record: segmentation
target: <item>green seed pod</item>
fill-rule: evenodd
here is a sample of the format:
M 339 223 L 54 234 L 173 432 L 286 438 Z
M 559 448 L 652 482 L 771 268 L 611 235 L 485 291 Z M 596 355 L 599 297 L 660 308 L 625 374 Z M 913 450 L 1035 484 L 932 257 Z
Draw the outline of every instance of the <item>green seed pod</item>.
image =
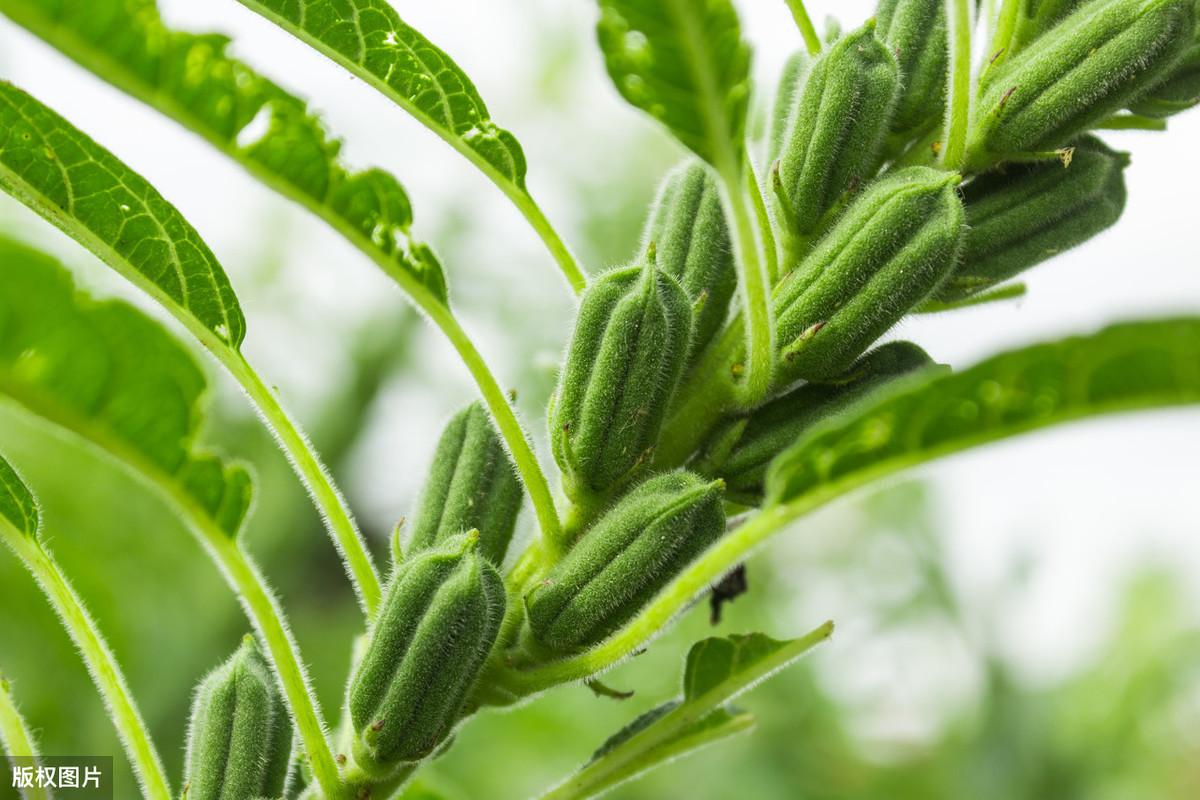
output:
M 188 800 L 242 800 L 261 797 L 277 798 L 284 795 L 290 766 L 292 726 L 271 670 L 251 637 L 247 636 L 232 657 L 205 677 L 197 689 L 192 708 L 188 735 L 184 797 Z
M 1010 48 L 1016 52 L 1056 25 L 1087 0 L 1024 0 L 1017 11 Z
M 750 413 L 726 421 L 718 427 L 702 451 L 694 467 L 699 473 L 725 481 L 729 499 L 747 505 L 757 505 L 762 499 L 764 477 L 770 462 L 780 453 L 795 443 L 801 434 L 823 420 L 836 414 L 893 380 L 933 365 L 932 359 L 918 346 L 909 342 L 899 341 L 882 345 L 859 359 L 848 372 L 829 384 L 806 383 Z
M 895 172 L 870 186 L 847 210 L 834 228 L 826 234 L 800 266 L 779 285 L 773 298 L 779 348 L 778 379 L 785 384 L 801 379 L 817 382 L 833 379 L 846 371 L 869 346 L 937 288 L 952 271 L 960 253 L 965 232 L 964 211 L 956 189 L 959 175 L 924 167 L 914 167 Z
M 771 111 L 768 144 L 767 164 L 774 163 L 778 157 L 799 96 L 801 92 L 811 64 L 811 59 L 805 50 L 795 51 L 787 60 L 781 73 Z
M 387 587 L 380 610 L 370 629 L 368 645 L 349 685 L 347 704 L 354 733 L 353 753 L 356 764 L 368 774 L 378 776 L 390 775 L 401 763 L 415 762 L 433 753 L 452 731 L 498 634 L 505 607 L 505 586 L 495 566 L 478 552 L 478 536 L 474 532 L 445 541 L 440 547 L 416 554 L 398 566 Z
M 1123 171 L 1130 161 L 1127 154 L 1111 150 L 1096 137 L 1088 136 L 1077 141 L 1067 169 L 1058 160 L 1009 165 L 974 178 L 963 190 L 968 230 L 963 258 L 952 276 L 938 291 L 938 300 L 957 301 L 1010 278 L 1039 263 L 1080 244 L 1113 225 L 1121 215 L 1127 198 Z
M 486 411 L 479 402 L 475 402 L 455 415 L 447 425 L 438 443 L 434 458 L 413 523 L 409 544 L 411 553 L 436 546 L 450 537 L 472 530 L 479 531 L 479 552 L 495 564 L 502 563 L 513 535 L 523 496 L 523 487 Z
M 1200 104 L 1200 40 L 1189 48 L 1182 59 L 1164 81 L 1153 87 L 1129 107 L 1132 112 L 1153 118 L 1165 118 Z
M 987 74 L 985 88 L 978 105 L 979 114 L 971 133 L 969 163 L 981 165 L 1004 155 L 1047 150 L 1060 147 L 1097 122 L 1123 108 L 1162 80 L 1175 66 L 1191 42 L 1195 26 L 1194 0 L 1113 0 L 1086 5 Z
M 644 265 L 613 270 L 594 279 L 582 298 L 574 333 L 550 408 L 550 427 L 553 452 L 563 474 L 564 489 L 575 502 L 589 501 L 618 489 L 646 463 L 648 454 L 656 444 L 664 416 L 686 362 L 692 326 L 692 305 L 680 284 L 657 265 L 651 251 Z
M 900 133 L 922 129 L 930 122 L 943 117 L 946 98 L 948 59 L 948 29 L 945 0 L 880 0 L 876 11 L 877 35 L 896 57 L 903 85 L 892 122 L 892 129 Z
M 796 232 L 804 235 L 815 231 L 824 215 L 854 186 L 869 179 L 875 170 L 877 154 L 887 132 L 900 88 L 899 68 L 894 57 L 876 37 L 871 23 L 828 48 L 814 63 L 793 110 L 779 158 L 775 193 Z
M 588 532 L 525 598 L 528 627 L 525 633 L 526 648 L 567 654 L 597 643 L 634 617 L 682 569 L 726 531 L 721 481 L 707 482 L 691 472 L 672 472 L 651 477 L 620 499 L 594 523 Z
M 726 220 L 717 183 L 707 167 L 699 160 L 690 160 L 669 174 L 658 194 L 644 236 L 645 246 L 654 248 L 657 266 L 679 282 L 693 303 L 694 318 L 690 354 L 696 354 L 707 344 L 724 323 L 737 285 L 737 273 Z

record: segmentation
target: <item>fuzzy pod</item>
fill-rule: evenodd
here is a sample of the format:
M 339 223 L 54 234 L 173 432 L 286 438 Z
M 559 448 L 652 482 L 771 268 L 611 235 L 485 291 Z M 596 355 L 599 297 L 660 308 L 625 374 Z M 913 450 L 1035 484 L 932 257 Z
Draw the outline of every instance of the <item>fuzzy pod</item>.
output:
M 409 545 L 412 552 L 437 546 L 451 537 L 473 530 L 479 531 L 479 552 L 496 564 L 502 563 L 513 535 L 523 496 L 523 487 L 487 412 L 478 401 L 455 414 L 441 434 L 413 523 Z
M 1077 8 L 1090 0 L 1023 0 L 1019 6 L 1014 24 L 1010 47 L 1014 51 L 1021 49 L 1063 20 Z
M 191 713 L 185 761 L 185 800 L 246 800 L 250 798 L 277 798 L 284 795 L 290 766 L 292 739 L 292 724 L 270 668 L 251 637 L 247 636 L 232 657 L 205 677 L 196 690 Z
M 969 163 L 982 164 L 1008 154 L 1043 151 L 1061 147 L 1083 131 L 1131 103 L 1170 73 L 1191 43 L 1195 26 L 1194 0 L 1113 0 L 1087 4 L 987 74 L 985 90 L 978 102 L 978 117 L 971 131 Z
M 781 72 L 771 110 L 769 129 L 767 159 L 768 164 L 774 163 L 778 157 L 799 96 L 812 63 L 812 59 L 804 49 L 795 52 L 787 59 Z
M 1196 40 L 1166 79 L 1153 87 L 1129 107 L 1134 113 L 1153 118 L 1165 118 L 1194 107 L 1200 103 L 1200 34 Z
M 731 300 L 737 288 L 737 273 L 726 219 L 717 182 L 703 162 L 693 159 L 680 166 L 667 177 L 655 201 L 644 237 L 646 248 L 653 248 L 657 266 L 678 281 L 691 300 L 694 308 L 690 354 L 694 356 L 710 341 L 726 320 Z
M 683 568 L 723 534 L 725 527 L 721 482 L 710 482 L 692 473 L 681 471 L 657 475 L 638 485 L 606 511 L 576 545 L 526 597 L 527 628 L 524 634 L 528 647 L 559 653 L 576 652 L 603 640 L 640 611 Z
M 780 354 L 777 379 L 783 386 L 800 379 L 816 382 L 838 378 L 873 343 L 907 313 L 934 292 L 955 268 L 965 234 L 965 215 L 956 187 L 959 175 L 925 167 L 914 167 L 894 172 L 865 190 L 805 259 L 778 287 L 773 298 Z
M 922 129 L 930 122 L 943 118 L 946 100 L 948 61 L 948 27 L 945 0 L 880 0 L 876 11 L 877 35 L 893 53 L 899 66 L 902 88 L 892 121 L 892 129 L 900 133 Z
M 772 460 L 798 440 L 801 435 L 818 423 L 835 415 L 893 380 L 933 366 L 934 362 L 922 348 L 910 342 L 897 341 L 882 345 L 861 357 L 848 372 L 829 384 L 806 383 L 748 414 L 727 420 L 716 429 L 704 447 L 694 467 L 700 474 L 724 480 L 729 499 L 748 505 L 756 505 L 762 501 L 765 474 Z
M 776 197 L 794 230 L 803 236 L 817 229 L 824 215 L 850 190 L 873 175 L 879 150 L 891 123 L 892 113 L 900 93 L 900 74 L 896 60 L 886 46 L 876 38 L 873 24 L 867 25 L 828 48 L 814 62 L 795 103 L 780 152 L 775 187 Z
M 985 290 L 1095 236 L 1115 224 L 1124 209 L 1126 198 L 1124 171 L 1130 160 L 1127 154 L 1112 150 L 1095 137 L 1087 136 L 1077 141 L 1068 168 L 1057 160 L 1007 165 L 974 178 L 963 190 L 968 230 L 963 258 L 950 279 L 938 290 L 938 300 L 956 301 Z
M 648 253 L 644 264 L 610 271 L 596 278 L 583 295 L 571 343 L 550 406 L 550 435 L 554 456 L 563 473 L 564 490 L 576 502 L 602 497 L 619 488 L 645 464 L 659 437 L 663 419 L 687 360 L 692 325 L 692 306 L 686 292 L 672 276 L 656 265 L 654 252 Z
M 392 773 L 400 764 L 419 761 L 437 750 L 454 728 L 498 634 L 505 607 L 505 593 L 502 580 L 495 566 L 479 552 L 477 535 L 473 532 L 446 540 L 440 547 L 413 555 L 398 566 L 387 587 L 380 610 L 372 624 L 366 648 L 349 684 L 347 705 L 354 734 L 353 751 L 355 763 L 369 775 L 382 776 Z

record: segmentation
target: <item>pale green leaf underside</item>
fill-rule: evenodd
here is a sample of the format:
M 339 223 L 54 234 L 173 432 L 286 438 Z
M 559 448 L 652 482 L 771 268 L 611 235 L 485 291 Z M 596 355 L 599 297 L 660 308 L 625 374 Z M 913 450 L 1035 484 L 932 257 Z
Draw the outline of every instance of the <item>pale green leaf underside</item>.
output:
M 662 122 L 682 143 L 719 169 L 741 166 L 721 161 L 740 158 L 750 91 L 750 49 L 742 38 L 737 13 L 730 0 L 598 0 L 601 15 L 596 32 L 609 74 L 623 98 Z
M 149 292 L 191 318 L 236 350 L 245 336 L 245 320 L 226 274 L 194 228 L 144 179 L 70 123 L 26 93 L 6 82 L 0 82 L 0 186 L 87 246 L 101 258 Z
M 1200 402 L 1200 319 L 1186 318 L 1119 324 L 1089 335 L 1033 346 L 998 355 L 964 371 L 921 380 L 876 397 L 806 435 L 773 463 L 767 478 L 768 504 L 790 503 L 832 484 L 857 484 L 936 457 L 1009 436 L 1092 415 Z
M 195 447 L 206 387 L 206 378 L 189 352 L 156 322 L 121 301 L 96 301 L 76 290 L 69 273 L 51 258 L 8 240 L 0 239 L 0 391 L 39 416 L 83 436 L 136 468 L 176 483 L 228 536 L 236 535 L 251 501 L 252 481 L 246 470 Z
M 0 455 L 0 517 L 23 535 L 33 537 L 38 531 L 40 518 L 36 501 L 31 492 L 8 462 Z
M 243 4 L 327 52 L 373 77 L 415 117 L 446 135 L 460 140 L 509 182 L 524 191 L 526 164 L 522 149 L 514 135 L 492 122 L 484 101 L 468 76 L 448 55 L 405 22 L 386 0 L 240 0 Z
M 192 34 L 166 28 L 153 0 L 0 0 L 0 11 L 104 79 L 172 117 L 242 163 L 261 178 L 369 244 L 445 302 L 447 285 L 441 268 L 429 249 L 411 240 L 412 211 L 407 193 L 396 178 L 381 169 L 352 172 L 339 161 L 340 141 L 332 139 L 304 101 L 288 93 L 241 62 L 226 56 L 227 38 L 216 34 Z

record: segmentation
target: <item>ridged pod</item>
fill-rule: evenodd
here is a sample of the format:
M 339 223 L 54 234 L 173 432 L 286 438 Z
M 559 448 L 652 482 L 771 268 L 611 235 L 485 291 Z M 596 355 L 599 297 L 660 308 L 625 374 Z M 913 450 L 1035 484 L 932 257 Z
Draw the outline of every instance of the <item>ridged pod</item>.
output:
M 795 52 L 787 59 L 781 72 L 771 110 L 768 142 L 767 163 L 773 164 L 778 157 L 798 99 L 812 63 L 812 59 L 806 51 L 800 50 Z
M 353 753 L 356 764 L 368 775 L 390 775 L 400 764 L 417 761 L 433 753 L 453 730 L 487 656 L 497 638 L 506 603 L 503 582 L 495 566 L 479 552 L 477 536 L 472 532 L 410 557 L 397 567 L 370 632 L 368 644 L 350 683 L 347 703 L 354 735 Z
M 871 185 L 850 207 L 801 264 L 778 286 L 773 299 L 780 353 L 777 378 L 783 385 L 801 379 L 817 382 L 835 379 L 847 370 L 866 349 L 914 307 L 934 292 L 955 267 L 966 231 L 963 208 L 956 189 L 958 175 L 924 167 L 914 167 L 895 172 Z
M 1094 124 L 1129 104 L 1161 81 L 1173 69 L 1191 43 L 1195 26 L 1194 0 L 1109 0 L 1085 5 L 986 75 L 986 88 L 978 103 L 978 116 L 971 133 L 968 163 L 982 163 L 1006 155 L 1059 148 Z
M 892 129 L 901 132 L 923 129 L 929 122 L 942 119 L 946 99 L 948 60 L 948 27 L 945 0 L 880 0 L 876 10 L 877 35 L 892 52 L 898 63 L 903 87 L 892 120 Z
M 878 152 L 889 127 L 900 89 L 900 74 L 895 58 L 876 37 L 871 23 L 833 44 L 816 59 L 795 102 L 779 157 L 775 188 L 777 199 L 795 232 L 804 235 L 816 230 L 824 215 L 853 187 L 869 180 L 874 172 Z
M 899 341 L 882 345 L 859 359 L 848 372 L 831 384 L 806 383 L 748 414 L 728 420 L 720 425 L 707 442 L 694 466 L 699 473 L 725 481 L 728 499 L 747 505 L 757 505 L 762 501 L 764 477 L 770 462 L 780 453 L 794 444 L 803 433 L 819 422 L 838 413 L 893 380 L 933 365 L 932 359 L 918 346 L 909 342 Z
M 1081 5 L 1092 0 L 1024 0 L 1018 9 L 1011 41 L 1009 48 L 1016 52 L 1055 26 Z
M 656 265 L 654 253 L 650 251 L 642 265 L 614 270 L 597 277 L 583 295 L 576 325 L 550 409 L 550 435 L 554 456 L 563 473 L 564 490 L 575 502 L 583 502 L 607 495 L 626 483 L 644 465 L 659 436 L 663 418 L 687 360 L 692 325 L 692 304 L 677 281 Z
M 677 280 L 692 301 L 694 311 L 690 351 L 693 355 L 703 348 L 724 323 L 737 285 L 737 273 L 727 224 L 717 182 L 703 162 L 693 159 L 678 167 L 667 177 L 655 201 L 644 236 L 645 247 L 653 247 L 657 266 Z
M 1128 154 L 1111 150 L 1096 137 L 1087 136 L 1077 141 L 1067 169 L 1057 160 L 1020 164 L 1010 164 L 974 178 L 963 190 L 968 230 L 964 255 L 950 280 L 938 291 L 939 300 L 959 300 L 990 287 L 1087 240 L 1115 224 L 1123 211 L 1126 198 L 1124 171 L 1129 162 Z
M 630 491 L 601 516 L 583 538 L 526 597 L 528 627 L 523 635 L 529 649 L 568 654 L 598 643 L 638 613 L 684 567 L 721 536 L 725 528 L 721 485 L 685 471 L 656 475 Z
M 246 800 L 250 798 L 276 798 L 284 795 L 290 766 L 292 726 L 272 672 L 251 637 L 247 636 L 233 656 L 206 676 L 197 688 L 191 712 L 185 766 L 184 800 Z
M 1200 103 L 1200 32 L 1195 41 L 1180 61 L 1164 80 L 1153 87 L 1130 106 L 1130 110 L 1137 114 L 1155 118 L 1165 118 L 1194 107 Z
M 479 552 L 497 565 L 502 563 L 513 535 L 523 496 L 523 487 L 486 411 L 479 402 L 475 402 L 455 415 L 446 426 L 438 443 L 432 465 L 413 522 L 409 546 L 412 552 L 437 546 L 451 537 L 472 530 L 479 531 Z

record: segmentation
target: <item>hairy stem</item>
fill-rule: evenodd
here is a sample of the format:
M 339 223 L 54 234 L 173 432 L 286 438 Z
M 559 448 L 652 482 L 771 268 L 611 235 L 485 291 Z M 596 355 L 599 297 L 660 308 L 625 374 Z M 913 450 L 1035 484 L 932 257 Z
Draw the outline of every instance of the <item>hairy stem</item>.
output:
M 991 41 L 988 53 L 984 54 L 988 61 L 984 68 L 984 73 L 997 66 L 1009 56 L 1012 48 L 1020 11 L 1021 0 L 1002 0 L 1000 8 L 994 20 Z
M 0 538 L 21 560 L 46 596 L 78 650 L 101 696 L 144 795 L 149 800 L 171 800 L 171 792 L 161 760 L 117 662 L 94 621 L 52 557 L 34 538 L 24 535 L 7 523 L 0 522 Z
M 0 746 L 8 756 L 32 758 L 36 766 L 40 755 L 35 740 L 28 726 L 18 710 L 12 697 L 10 683 L 0 675 Z M 35 782 L 34 786 L 25 789 L 23 795 L 24 800 L 52 800 L 48 790 Z
M 1163 131 L 1167 130 L 1168 124 L 1166 119 L 1150 117 L 1130 113 L 1113 115 L 1103 120 L 1095 126 L 1096 129 L 1105 130 L 1132 130 Z
M 774 234 L 774 228 L 757 174 L 752 164 L 747 163 L 746 170 L 747 191 L 753 205 L 765 256 L 768 287 L 773 287 L 779 279 L 780 265 L 778 248 Z
M 724 190 L 722 194 L 731 224 L 730 230 L 739 273 L 739 284 L 745 328 L 747 356 L 738 390 L 739 402 L 751 407 L 765 397 L 770 387 L 774 371 L 774 331 L 769 299 L 769 279 L 766 260 L 762 256 L 755 223 L 748 206 L 740 172 L 745 163 L 736 167 L 731 164 L 719 170 Z
M 379 575 L 361 534 L 354 522 L 346 502 L 307 437 L 282 406 L 275 390 L 268 386 L 242 355 L 226 349 L 213 352 L 246 393 L 307 488 L 314 503 L 321 513 L 342 559 L 363 611 L 369 617 L 374 615 L 381 601 L 382 590 Z
M 941 156 L 942 163 L 947 169 L 960 170 L 965 160 L 967 137 L 970 119 L 971 83 L 971 40 L 969 0 L 946 0 L 949 25 L 949 55 L 950 59 L 946 130 Z
M 805 6 L 804 0 L 785 0 L 800 31 L 810 55 L 815 56 L 819 54 L 822 48 L 820 38 L 813 24 L 810 16 Z

